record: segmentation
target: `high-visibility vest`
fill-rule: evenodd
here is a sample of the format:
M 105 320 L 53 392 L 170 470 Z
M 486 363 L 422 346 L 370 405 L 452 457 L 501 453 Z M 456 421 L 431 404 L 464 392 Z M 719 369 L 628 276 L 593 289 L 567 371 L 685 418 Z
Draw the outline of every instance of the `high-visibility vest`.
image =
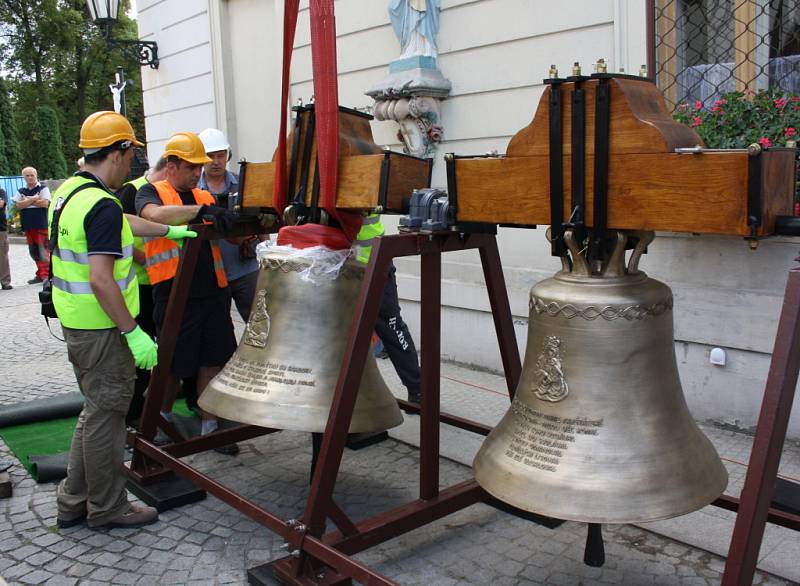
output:
M 149 285 L 150 283 L 148 274 L 145 266 L 134 261 L 133 266 L 136 273 L 139 285 Z M 138 191 L 142 186 L 148 183 L 148 181 L 144 175 L 126 183 L 126 185 L 130 184 Z M 144 239 L 139 236 L 134 236 L 134 248 L 144 254 Z
M 90 330 L 109 329 L 117 326 L 102 308 L 91 287 L 88 247 L 84 225 L 85 217 L 97 203 L 104 199 L 110 199 L 122 208 L 121 202 L 111 193 L 99 187 L 90 187 L 76 193 L 63 208 L 59 218 L 56 248 L 52 252 L 52 299 L 62 325 L 72 329 Z M 132 317 L 136 317 L 139 312 L 138 284 L 133 266 L 133 235 L 130 227 L 123 214 L 121 236 L 122 256 L 115 259 L 113 266 L 113 277 L 119 287 L 126 306 Z M 52 225 L 53 215 L 61 205 L 59 198 L 64 199 L 77 188 L 94 180 L 79 176 L 73 176 L 65 181 L 56 192 L 48 212 L 48 225 Z
M 175 277 L 179 265 L 180 249 L 174 241 L 161 237 L 144 237 L 144 247 L 146 258 L 146 268 L 150 281 L 153 285 Z M 183 205 L 180 194 L 165 180 L 153 184 L 163 205 Z M 228 286 L 219 245 L 214 241 L 210 241 L 212 256 L 217 283 L 220 288 L 224 288 Z M 215 198 L 207 191 L 193 188 L 192 193 L 196 203 L 200 205 L 215 205 Z
M 357 234 L 354 243 L 356 250 L 356 259 L 364 264 L 368 263 L 372 252 L 372 244 L 374 239 L 384 234 L 385 230 L 378 213 L 373 213 L 366 216 L 362 223 L 361 228 Z

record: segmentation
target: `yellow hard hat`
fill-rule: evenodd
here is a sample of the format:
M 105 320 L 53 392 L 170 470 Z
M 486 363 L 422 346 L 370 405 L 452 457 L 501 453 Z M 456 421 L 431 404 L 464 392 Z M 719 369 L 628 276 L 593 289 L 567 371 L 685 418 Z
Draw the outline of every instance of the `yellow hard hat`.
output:
M 136 139 L 131 123 L 123 116 L 113 111 L 99 111 L 88 116 L 81 126 L 79 148 L 84 149 L 99 149 L 113 144 L 120 141 L 127 140 L 131 141 L 133 145 L 141 147 L 145 145 Z
M 211 159 L 206 154 L 205 147 L 199 136 L 191 132 L 178 132 L 167 141 L 163 155 L 165 158 L 172 155 L 192 164 L 203 164 L 210 163 Z

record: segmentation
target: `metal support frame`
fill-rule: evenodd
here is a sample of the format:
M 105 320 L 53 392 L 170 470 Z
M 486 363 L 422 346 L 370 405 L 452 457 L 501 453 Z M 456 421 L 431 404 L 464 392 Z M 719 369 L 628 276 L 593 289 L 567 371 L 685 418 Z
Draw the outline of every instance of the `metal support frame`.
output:
M 766 523 L 771 522 L 800 531 L 800 516 L 771 509 L 770 505 L 800 369 L 800 268 L 789 271 L 788 279 L 767 381 L 744 485 L 739 499 L 726 498 L 713 504 L 738 511 L 721 586 L 744 586 L 752 583 Z
M 202 241 L 223 238 L 208 225 L 192 225 L 193 229 L 198 232 L 198 238 L 186 240 L 178 270 L 172 285 L 159 340 L 158 363 L 153 371 L 141 418 L 140 429 L 133 442 L 133 455 L 130 472 L 133 481 L 145 484 L 156 482 L 170 475 L 161 464 L 145 457 L 148 451 L 141 447 L 151 444 L 159 427 L 175 442 L 161 448 L 164 454 L 177 458 L 270 433 L 279 430 L 246 425 L 214 432 L 205 436 L 188 439 L 183 438 L 173 424 L 168 422 L 161 416 L 160 411 L 167 389 L 169 373 L 194 271 L 198 260 Z M 257 234 L 265 231 L 255 221 L 238 223 L 236 231 L 228 236 Z
M 495 500 L 472 479 L 443 489 L 439 485 L 439 426 L 443 423 L 484 435 L 491 431 L 491 427 L 440 411 L 439 365 L 440 361 L 441 253 L 474 249 L 479 251 L 510 397 L 514 392 L 521 373 L 521 363 L 495 235 L 485 234 L 432 234 L 408 233 L 377 238 L 365 275 L 346 346 L 329 417 L 322 439 L 304 514 L 300 520 L 284 520 L 181 461 L 180 457 L 219 445 L 278 431 L 247 425 L 186 441 L 159 414 L 177 334 L 201 240 L 221 237 L 204 225 L 198 238 L 187 243 L 171 293 L 159 347 L 159 364 L 154 372 L 143 415 L 141 432 L 135 437 L 131 474 L 142 482 L 155 481 L 172 470 L 282 537 L 288 544 L 291 555 L 268 564 L 271 570 L 285 584 L 347 584 L 352 579 L 365 583 L 388 586 L 395 583 L 353 559 L 349 556 L 481 501 L 494 506 Z M 421 255 L 421 307 L 423 326 L 421 342 L 422 400 L 420 407 L 398 399 L 400 408 L 421 415 L 420 498 L 358 522 L 351 521 L 332 498 L 360 382 L 391 261 L 397 257 Z M 157 425 L 178 440 L 174 445 L 158 447 L 152 443 Z M 338 530 L 325 534 L 326 519 L 331 520 Z

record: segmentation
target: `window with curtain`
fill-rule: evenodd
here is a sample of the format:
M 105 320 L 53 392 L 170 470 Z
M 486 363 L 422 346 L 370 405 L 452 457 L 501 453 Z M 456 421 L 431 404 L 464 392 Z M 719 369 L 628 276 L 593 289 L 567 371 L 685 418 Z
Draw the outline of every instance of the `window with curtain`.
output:
M 800 0 L 656 0 L 656 38 L 657 82 L 671 105 L 699 100 L 709 106 L 724 92 L 763 89 L 774 86 L 785 91 L 800 92 Z

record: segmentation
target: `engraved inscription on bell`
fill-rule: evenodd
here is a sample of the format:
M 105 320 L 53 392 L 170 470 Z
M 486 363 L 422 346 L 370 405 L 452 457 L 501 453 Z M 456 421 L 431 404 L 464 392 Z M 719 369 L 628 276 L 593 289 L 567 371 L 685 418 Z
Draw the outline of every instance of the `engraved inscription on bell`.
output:
M 568 395 L 569 389 L 562 369 L 562 342 L 557 336 L 547 336 L 544 342 L 543 348 L 537 360 L 534 381 L 534 393 L 537 398 L 552 402 L 562 401 Z
M 246 326 L 243 343 L 254 347 L 265 348 L 269 334 L 271 320 L 267 310 L 267 306 L 266 289 L 260 289 L 255 296 L 256 308 Z

